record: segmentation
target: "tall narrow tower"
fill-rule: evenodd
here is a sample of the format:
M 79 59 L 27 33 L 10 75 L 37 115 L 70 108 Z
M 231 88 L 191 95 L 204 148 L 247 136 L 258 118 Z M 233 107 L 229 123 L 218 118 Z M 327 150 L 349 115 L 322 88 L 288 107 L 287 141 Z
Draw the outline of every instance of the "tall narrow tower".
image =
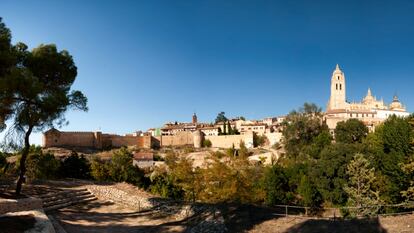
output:
M 331 80 L 331 90 L 330 99 L 328 105 L 327 110 L 341 109 L 345 109 L 346 107 L 346 94 L 345 77 L 344 73 L 340 70 L 339 66 L 337 63 L 336 68 L 333 72 Z
M 198 122 L 197 116 L 195 112 L 192 117 L 192 122 L 193 124 L 197 124 Z

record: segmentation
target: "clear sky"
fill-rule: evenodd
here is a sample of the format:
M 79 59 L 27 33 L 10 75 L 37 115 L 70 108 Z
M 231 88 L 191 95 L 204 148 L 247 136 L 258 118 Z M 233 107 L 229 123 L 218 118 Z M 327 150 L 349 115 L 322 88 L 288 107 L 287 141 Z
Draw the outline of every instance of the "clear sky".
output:
M 282 115 L 306 102 L 313 102 L 325 108 L 329 95 L 329 83 L 334 67 L 338 62 L 346 75 L 348 100 L 359 100 L 366 94 L 367 88 L 371 87 L 373 94 L 389 103 L 396 92 L 409 111 L 414 110 L 413 78 L 414 60 L 414 1 L 316 1 L 253 1 L 197 0 L 159 1 L 155 0 L 141 1 L 56 1 L 30 1 L 0 0 L 0 15 L 12 32 L 14 42 L 22 41 L 32 48 L 42 43 L 55 43 L 59 49 L 67 49 L 73 57 L 78 68 L 78 76 L 73 88 L 80 90 L 88 97 L 89 112 L 68 112 L 67 118 L 70 124 L 61 130 L 92 131 L 98 130 L 121 134 L 160 126 L 169 121 L 190 121 L 195 110 L 201 121 L 212 122 L 219 111 L 225 111 L 227 116 L 244 116 L 251 119 Z M 32 142 L 41 143 L 40 133 L 32 136 Z

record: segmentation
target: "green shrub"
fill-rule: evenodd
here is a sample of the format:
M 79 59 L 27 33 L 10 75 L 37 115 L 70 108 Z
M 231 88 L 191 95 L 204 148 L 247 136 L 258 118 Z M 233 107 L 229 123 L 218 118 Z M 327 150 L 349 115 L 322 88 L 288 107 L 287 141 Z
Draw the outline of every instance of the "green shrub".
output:
M 109 174 L 109 168 L 110 164 L 109 163 L 102 160 L 97 157 L 96 157 L 92 159 L 91 164 L 91 177 L 98 181 L 107 181 L 111 180 L 111 178 Z
M 139 186 L 145 186 L 146 182 L 144 175 L 144 172 L 137 167 L 133 165 L 133 156 L 126 148 L 122 148 L 115 152 L 112 157 L 109 166 L 109 174 L 112 180 L 118 182 L 127 182 Z
M 89 179 L 90 177 L 90 164 L 88 160 L 82 155 L 80 156 L 75 152 L 72 153 L 72 154 L 61 162 L 60 171 L 61 176 L 67 178 L 85 179 Z
M 261 135 L 261 136 L 256 134 L 255 132 L 253 135 L 253 143 L 254 147 L 263 146 L 267 141 L 268 140 L 266 136 L 265 135 Z
M 212 143 L 209 139 L 205 139 L 203 142 L 203 147 L 205 147 L 210 148 L 212 145 Z
M 40 151 L 41 152 L 33 153 L 29 154 L 29 155 L 26 161 L 26 166 L 27 170 L 26 175 L 29 180 L 40 179 L 52 179 L 57 177 L 57 171 L 59 170 L 60 164 L 59 160 L 55 159 L 54 155 L 48 153 L 44 154 Z

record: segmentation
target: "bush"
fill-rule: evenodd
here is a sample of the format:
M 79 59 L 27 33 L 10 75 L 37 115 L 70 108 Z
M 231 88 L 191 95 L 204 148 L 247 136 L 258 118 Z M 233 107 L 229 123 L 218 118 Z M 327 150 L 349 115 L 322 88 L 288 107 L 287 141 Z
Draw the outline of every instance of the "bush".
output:
M 240 149 L 238 151 L 238 155 L 243 157 L 247 157 L 251 155 L 251 154 L 243 141 L 241 141 L 240 144 Z
M 178 186 L 174 184 L 172 176 L 167 174 L 168 173 L 155 173 L 151 178 L 151 183 L 150 190 L 152 193 L 160 195 L 162 197 L 167 198 L 171 198 L 177 200 L 183 199 L 184 195 L 184 191 Z
M 265 135 L 261 135 L 261 136 L 256 134 L 255 132 L 253 135 L 253 143 L 254 147 L 262 146 L 266 144 L 265 143 L 267 142 L 267 137 Z
M 121 149 L 115 152 L 112 157 L 109 166 L 109 174 L 112 180 L 118 182 L 127 182 L 139 186 L 144 186 L 146 183 L 144 178 L 144 172 L 137 167 L 133 165 L 133 157 L 131 153 L 125 148 L 121 148 Z
M 203 142 L 203 147 L 205 147 L 210 148 L 212 145 L 212 143 L 209 139 L 205 139 Z
M 97 157 L 96 157 L 92 159 L 91 164 L 91 175 L 95 180 L 100 181 L 107 181 L 111 180 L 111 178 L 109 174 L 109 163 L 102 160 Z
M 29 154 L 29 155 L 26 161 L 27 167 L 26 165 L 27 170 L 26 175 L 29 180 L 40 179 L 49 179 L 56 178 L 57 176 L 57 171 L 59 170 L 60 164 L 59 160 L 55 159 L 54 155 L 49 153 L 45 154 L 44 154 L 40 151 L 41 152 L 35 153 Z
M 81 179 L 88 179 L 91 177 L 90 174 L 90 165 L 89 161 L 82 155 L 80 157 L 76 152 L 72 152 L 71 156 L 68 157 L 61 162 L 60 171 L 61 176 L 63 177 Z

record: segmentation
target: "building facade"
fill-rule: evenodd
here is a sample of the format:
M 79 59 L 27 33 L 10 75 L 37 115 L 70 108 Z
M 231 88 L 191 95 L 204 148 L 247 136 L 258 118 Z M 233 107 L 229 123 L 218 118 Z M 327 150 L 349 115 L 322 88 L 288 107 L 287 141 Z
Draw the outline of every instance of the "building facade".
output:
M 331 78 L 330 93 L 330 97 L 325 115 L 326 122 L 332 133 L 338 122 L 345 121 L 349 119 L 357 119 L 363 121 L 370 131 L 374 131 L 376 126 L 385 120 L 392 115 L 403 117 L 407 117 L 410 113 L 406 111 L 405 106 L 400 101 L 396 95 L 394 96 L 391 104 L 387 105 L 382 99 L 380 100 L 373 96 L 370 88 L 369 87 L 366 95 L 361 102 L 348 102 L 346 99 L 346 85 L 345 74 L 337 64 Z

